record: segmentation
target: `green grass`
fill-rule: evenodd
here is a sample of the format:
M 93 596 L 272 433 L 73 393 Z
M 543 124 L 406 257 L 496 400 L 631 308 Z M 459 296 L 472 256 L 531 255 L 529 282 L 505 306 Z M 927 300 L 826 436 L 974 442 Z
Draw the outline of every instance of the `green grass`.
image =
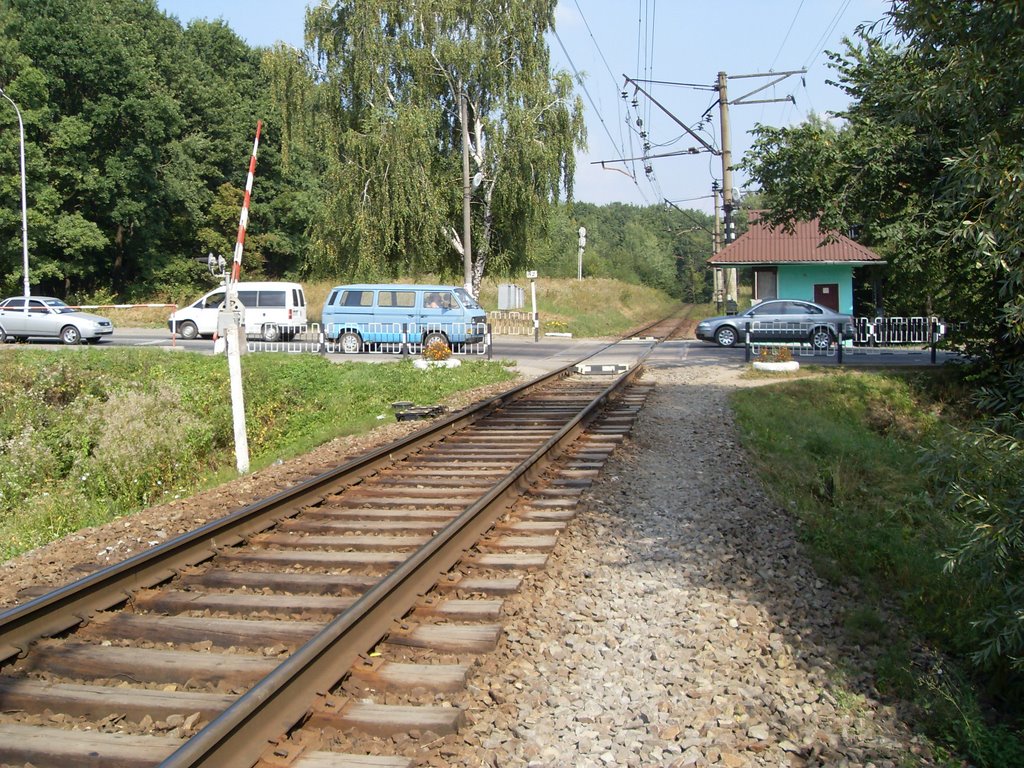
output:
M 835 583 L 852 586 L 860 602 L 845 618 L 848 640 L 875 648 L 879 658 L 875 671 L 878 689 L 914 703 L 923 728 L 946 750 L 981 766 L 1024 765 L 1024 734 L 1012 725 L 1022 717 L 1013 704 L 993 701 L 986 696 L 987 681 L 975 676 L 965 659 L 973 639 L 969 629 L 976 589 L 965 576 L 944 572 L 940 554 L 956 542 L 957 527 L 931 498 L 920 466 L 921 446 L 948 428 L 948 422 L 959 418 L 956 383 L 939 374 L 829 372 L 820 375 L 736 392 L 733 401 L 744 442 L 760 476 L 778 503 L 798 517 L 804 542 L 819 574 Z M 903 620 L 886 620 L 895 611 Z
M 235 464 L 227 366 L 223 358 L 146 349 L 76 350 L 77 354 L 27 349 L 3 349 L 4 378 L 0 381 L 0 559 L 6 559 L 81 528 L 102 523 L 157 502 L 186 495 L 228 476 Z M 338 436 L 362 433 L 394 418 L 390 403 L 400 400 L 431 405 L 454 393 L 514 378 L 501 363 L 472 361 L 455 368 L 415 369 L 410 361 L 377 364 L 335 363 L 314 355 L 259 354 L 243 358 L 243 384 L 251 465 L 254 470 L 280 459 L 289 459 Z
M 622 334 L 641 325 L 660 319 L 679 309 L 679 301 L 658 290 L 609 279 L 589 278 L 581 281 L 569 279 L 540 279 L 537 284 L 537 303 L 542 325 L 547 330 L 557 330 L 571 333 L 576 337 L 598 337 Z M 497 305 L 497 285 L 488 282 L 482 287 L 481 304 L 491 309 Z M 525 310 L 532 308 L 528 280 L 523 286 L 525 290 Z

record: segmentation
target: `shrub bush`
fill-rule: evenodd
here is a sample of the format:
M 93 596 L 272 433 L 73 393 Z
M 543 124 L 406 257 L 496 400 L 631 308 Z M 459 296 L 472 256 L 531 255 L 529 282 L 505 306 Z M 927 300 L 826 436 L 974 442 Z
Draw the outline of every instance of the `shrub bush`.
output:
M 422 354 L 425 359 L 432 361 L 441 361 L 449 359 L 452 353 L 450 347 L 443 341 L 439 339 L 435 339 L 424 347 Z

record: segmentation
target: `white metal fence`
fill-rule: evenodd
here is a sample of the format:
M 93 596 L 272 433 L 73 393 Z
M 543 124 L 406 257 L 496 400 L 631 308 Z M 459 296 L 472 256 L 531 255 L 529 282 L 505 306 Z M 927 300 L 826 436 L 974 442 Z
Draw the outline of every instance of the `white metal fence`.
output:
M 811 323 L 751 323 L 749 344 L 745 327 L 737 342 L 748 345 L 748 356 L 757 356 L 785 346 L 794 357 L 839 357 L 841 362 L 843 352 L 861 354 L 899 349 L 910 350 L 933 350 L 946 334 L 947 324 L 936 317 L 854 317 L 853 336 L 840 339 L 837 335 L 830 336 L 827 344 L 812 342 L 811 331 L 821 326 Z
M 422 340 L 428 334 L 434 332 L 443 333 L 446 338 L 478 338 L 478 341 L 449 343 L 453 356 L 488 355 L 492 336 L 486 324 L 433 323 L 427 324 L 402 324 L 366 323 L 356 326 L 361 339 L 386 339 L 382 341 L 363 341 L 359 352 L 381 354 L 412 354 L 422 352 Z M 281 328 L 281 339 L 273 341 L 267 341 L 257 338 L 247 338 L 247 351 L 308 352 L 335 354 L 343 354 L 337 328 L 323 328 L 318 322 Z
M 488 312 L 488 321 L 494 334 L 514 336 L 532 336 L 534 332 L 533 314 L 529 312 L 500 310 Z
M 929 345 L 945 336 L 945 324 L 938 317 L 919 317 L 877 317 L 873 318 L 863 317 L 855 318 L 854 324 L 855 330 L 854 342 L 859 345 L 872 346 Z

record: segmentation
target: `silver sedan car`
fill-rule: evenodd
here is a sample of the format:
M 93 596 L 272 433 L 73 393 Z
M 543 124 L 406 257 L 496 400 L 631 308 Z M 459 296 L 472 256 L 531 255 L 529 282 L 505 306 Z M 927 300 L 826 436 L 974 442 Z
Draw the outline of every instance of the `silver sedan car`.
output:
M 23 341 L 31 337 L 59 338 L 64 344 L 78 344 L 83 341 L 94 342 L 113 333 L 113 325 L 109 319 L 81 311 L 56 298 L 31 295 L 27 300 L 23 297 L 10 297 L 0 302 L 0 344 L 10 340 Z
M 765 300 L 739 314 L 711 318 L 700 321 L 695 333 L 698 339 L 729 347 L 744 341 L 749 326 L 751 342 L 776 342 L 783 343 L 806 342 L 816 349 L 824 350 L 835 344 L 840 335 L 846 340 L 855 337 L 852 316 L 837 313 L 827 307 L 807 301 L 791 300 Z

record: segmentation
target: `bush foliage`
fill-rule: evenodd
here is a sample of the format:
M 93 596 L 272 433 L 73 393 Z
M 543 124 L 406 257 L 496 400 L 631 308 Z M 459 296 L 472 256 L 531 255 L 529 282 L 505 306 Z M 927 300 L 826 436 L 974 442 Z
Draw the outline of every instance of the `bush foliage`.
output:
M 1024 714 L 1024 671 L 1021 667 L 1022 554 L 1021 515 L 1024 468 L 1019 419 L 1015 435 L 1005 426 L 998 433 L 986 423 L 966 427 L 976 415 L 963 382 L 954 374 L 836 374 L 737 393 L 734 400 L 745 440 L 775 498 L 800 518 L 804 538 L 819 573 L 861 595 L 863 613 L 872 618 L 868 640 L 885 650 L 878 668 L 878 688 L 916 703 L 919 718 L 932 737 L 978 766 L 1024 765 L 1024 735 L 1018 728 Z M 898 613 L 902 622 L 881 618 Z

